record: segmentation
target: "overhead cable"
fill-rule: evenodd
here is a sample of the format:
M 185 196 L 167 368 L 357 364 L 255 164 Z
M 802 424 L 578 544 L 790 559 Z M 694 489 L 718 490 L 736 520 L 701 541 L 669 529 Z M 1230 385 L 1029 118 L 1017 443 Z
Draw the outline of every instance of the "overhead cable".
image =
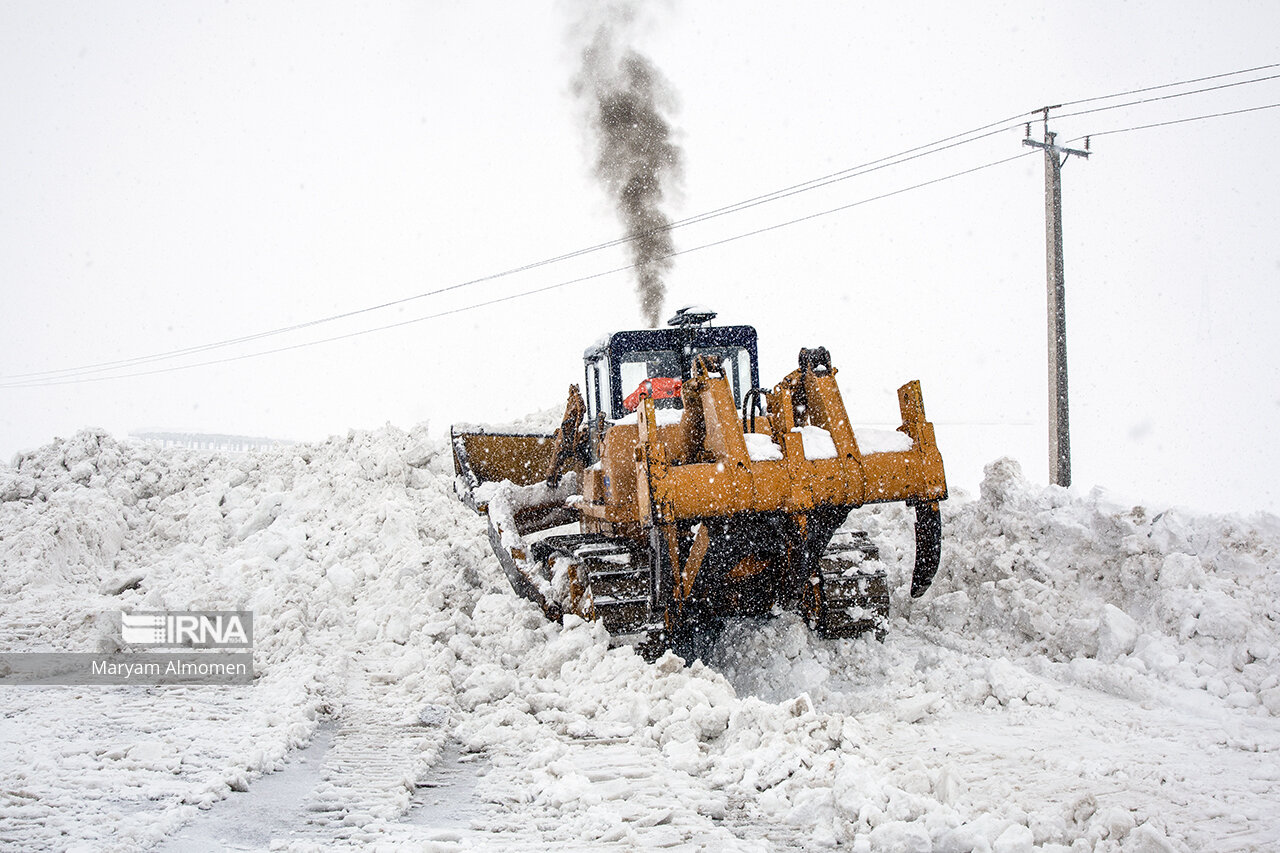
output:
M 507 277 L 628 243 L 654 234 L 705 221 L 806 192 L 976 141 L 1020 126 L 1027 113 L 1015 116 L 868 162 L 686 218 L 662 227 L 632 234 L 555 256 L 527 263 L 502 271 L 389 301 L 255 333 L 151 354 L 51 370 L 9 375 L 0 380 L 16 380 L 98 373 L 195 354 L 293 332 L 397 306 Z
M 411 325 L 554 290 L 631 270 L 634 263 L 493 299 L 427 315 L 306 342 L 266 350 L 188 364 L 127 373 L 40 380 L 0 381 L 0 388 L 33 388 L 141 377 L 227 363 L 310 347 Z M 825 210 L 669 253 L 663 256 L 667 258 L 683 255 L 752 237 L 937 184 L 1010 162 L 1036 153 L 1028 150 L 1015 155 Z
M 1269 104 L 1251 107 L 1166 121 L 1130 127 L 1100 131 L 1077 137 L 1071 140 L 1067 144 L 1078 141 L 1082 139 L 1123 133 L 1197 121 L 1271 109 L 1280 108 L 1280 103 Z
M 1065 102 L 1058 105 L 1059 108 L 1068 107 L 1102 100 L 1106 100 L 1170 88 L 1203 82 L 1276 68 L 1280 68 L 1280 63 L 1274 63 L 1245 69 L 1200 77 L 1182 81 L 1132 89 L 1107 95 L 1097 96 Z
M 1149 98 L 1141 99 L 1118 104 L 1103 106 L 1072 112 L 1055 114 L 1052 118 L 1060 120 L 1100 112 L 1174 99 L 1214 91 L 1273 80 L 1280 79 L 1280 73 L 1264 77 L 1224 84 Z
M 497 272 L 385 302 L 236 337 L 134 357 L 0 377 L 0 388 L 63 384 L 96 374 L 116 373 L 121 370 L 243 344 L 351 318 L 508 277 L 638 240 L 654 233 L 684 227 L 804 193 L 984 139 L 1024 124 L 1027 117 L 1041 112 L 1035 109 L 899 152 L 678 220 L 662 227 L 628 235 Z M 631 268 L 628 266 L 425 317 L 242 356 L 251 357 L 331 341 L 467 310 L 607 275 Z M 1279 79 L 1280 73 L 1267 76 L 1055 115 L 1058 120 Z M 1079 105 L 1280 68 L 1278 63 L 1066 102 L 1057 108 Z M 753 231 L 672 254 L 677 255 L 786 226 L 937 182 L 932 181 Z M 1089 134 L 1098 136 L 1270 109 L 1274 104 Z M 237 360 L 241 355 L 201 362 L 190 367 Z M 1004 162 L 1003 160 L 936 180 L 944 180 Z M 159 370 L 116 374 L 129 376 L 166 372 Z M 41 379 L 63 381 L 44 383 Z

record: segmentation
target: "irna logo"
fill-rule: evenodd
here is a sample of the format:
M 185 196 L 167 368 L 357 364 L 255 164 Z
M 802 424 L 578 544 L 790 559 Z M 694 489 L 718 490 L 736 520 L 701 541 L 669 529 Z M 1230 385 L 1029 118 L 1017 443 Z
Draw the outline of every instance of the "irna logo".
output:
M 148 612 L 121 612 L 121 638 L 125 644 L 136 647 L 247 648 L 252 647 L 252 611 L 152 611 Z

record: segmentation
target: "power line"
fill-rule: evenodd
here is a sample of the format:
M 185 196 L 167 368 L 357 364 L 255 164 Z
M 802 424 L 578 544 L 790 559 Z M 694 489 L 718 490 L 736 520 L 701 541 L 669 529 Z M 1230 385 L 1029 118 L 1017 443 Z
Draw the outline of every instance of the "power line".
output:
M 441 318 L 566 287 L 633 269 L 631 264 L 441 312 L 320 339 L 267 350 L 189 364 L 106 376 L 67 378 L 39 381 L 0 382 L 0 388 L 33 388 L 141 377 L 227 363 L 300 349 L 343 340 Z M 669 258 L 723 245 L 777 230 L 937 184 L 1010 162 L 1035 153 L 1025 152 L 846 204 L 667 254 L 662 257 Z
M 1280 63 L 1274 63 L 1235 71 L 1211 75 L 1178 82 L 1158 85 L 1124 91 L 1108 95 L 1097 96 L 1065 102 L 1058 105 L 1059 108 L 1074 106 L 1081 104 L 1138 94 L 1218 79 L 1266 70 L 1280 67 Z
M 1087 137 L 1095 137 L 1129 132 L 1215 118 L 1276 108 L 1280 108 L 1280 103 L 1271 104 L 1178 119 L 1131 127 L 1115 129 L 1097 132 L 1078 137 L 1069 141 L 1074 142 Z
M 1230 88 L 1278 79 L 1280 79 L 1280 73 L 1264 77 L 1224 84 L 1150 98 L 1141 99 L 1124 103 L 1092 108 L 1069 113 L 1054 115 L 1055 120 L 1081 116 L 1089 114 L 1145 104 Z
M 47 384 L 68 384 L 74 377 L 123 369 L 256 341 L 370 313 L 525 272 L 638 240 L 648 235 L 687 226 L 807 192 L 987 138 L 1023 124 L 1026 117 L 1040 112 L 1036 110 L 1016 115 L 893 154 L 679 220 L 661 228 L 633 234 L 458 283 L 382 303 L 246 335 L 158 353 L 53 370 L 16 374 L 0 379 L 0 387 L 36 387 L 45 383 L 33 381 L 41 378 L 66 380 Z M 1280 67 L 1278 63 L 1068 102 L 1058 107 L 1082 104 L 1246 74 Z M 1278 74 L 1069 113 L 1056 118 L 1072 117 L 1240 86 L 1280 78 Z M 693 251 L 832 213 L 932 183 L 926 183 L 843 206 L 687 250 Z M 245 358 L 344 338 L 457 312 L 446 312 L 425 317 L 249 355 Z M 628 265 L 602 273 L 458 309 L 467 310 L 632 268 Z M 1269 107 L 1258 107 L 1106 132 L 1115 133 L 1235 114 Z M 225 363 L 239 357 L 231 357 L 192 365 Z M 163 369 L 119 376 L 145 375 L 167 371 Z
M 992 136 L 1021 126 L 1031 113 L 1021 113 L 1005 119 L 886 157 L 820 177 L 757 197 L 674 223 L 672 227 L 699 222 L 725 212 L 734 212 L 756 206 L 761 203 L 791 196 L 797 193 L 826 186 L 832 183 L 876 171 L 882 168 L 907 162 L 935 153 Z M 961 138 L 981 133 L 968 139 Z
M 633 234 L 451 285 L 378 304 L 242 336 L 146 355 L 52 370 L 15 374 L 2 378 L 8 380 L 62 377 L 98 373 L 200 353 L 293 332 L 377 311 L 529 271 L 635 241 L 645 237 L 741 211 L 911 161 L 988 137 L 1019 126 L 1028 113 L 1014 116 L 900 152 L 689 217 L 659 228 Z

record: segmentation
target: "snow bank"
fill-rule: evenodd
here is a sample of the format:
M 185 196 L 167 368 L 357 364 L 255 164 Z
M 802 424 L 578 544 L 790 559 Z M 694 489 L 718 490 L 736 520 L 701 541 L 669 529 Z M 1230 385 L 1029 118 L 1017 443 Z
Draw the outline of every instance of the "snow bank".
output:
M 7 649 L 91 649 L 114 643 L 102 615 L 118 609 L 249 609 L 255 613 L 255 687 L 232 689 L 0 688 L 0 830 L 18 845 L 132 849 L 158 840 L 204 805 L 251 785 L 330 717 L 355 730 L 374 715 L 386 731 L 412 732 L 418 761 L 365 801 L 345 803 L 341 778 L 326 789 L 347 843 L 445 844 L 400 821 L 419 766 L 430 764 L 447 735 L 488 756 L 490 769 L 479 785 L 493 810 L 466 846 L 577 844 L 643 847 L 701 844 L 715 849 L 992 850 L 1187 850 L 1212 848 L 1223 836 L 1261 848 L 1280 840 L 1277 568 L 1280 522 L 1272 516 L 1211 517 L 1119 507 L 1029 485 L 1008 459 L 990 465 L 979 498 L 946 502 L 943 565 L 928 596 L 910 600 L 911 512 L 897 504 L 856 512 L 849 524 L 875 538 L 895 592 L 888 640 L 820 641 L 794 616 L 729 625 L 708 667 L 669 656 L 649 665 L 626 648 L 610 650 L 601 627 L 569 617 L 557 625 L 511 593 L 478 518 L 453 498 L 449 450 L 425 432 L 388 429 L 235 457 L 117 442 L 101 432 L 85 432 L 26 455 L 0 474 L 0 588 L 10 602 L 0 626 Z
M 1146 676 L 1183 687 L 1202 689 L 1238 708 L 1266 706 L 1280 676 L 1280 519 L 1263 512 L 1249 518 L 1198 516 L 1174 509 L 1159 511 L 1111 506 L 1096 494 L 1073 502 L 1061 489 L 1032 489 L 1012 459 L 988 465 L 979 500 L 965 505 L 949 517 L 944 534 L 943 566 L 934 594 L 923 608 L 927 623 L 966 636 L 980 637 L 1013 653 L 1039 655 L 1073 680 L 1097 686 L 1114 676 Z
M 1269 816 L 1280 796 L 1241 812 L 1228 803 L 1273 788 L 1280 743 L 1277 698 L 1280 669 L 1280 519 L 1270 515 L 1216 517 L 1111 506 L 1094 494 L 1080 501 L 1061 489 L 1032 487 L 1011 459 L 987 467 L 980 499 L 946 502 L 942 567 L 930 593 L 917 603 L 909 599 L 910 513 L 899 505 L 855 514 L 850 525 L 870 530 L 894 579 L 894 623 L 886 644 L 817 641 L 796 617 L 731 627 L 712 662 L 742 694 L 778 703 L 800 695 L 818 713 L 839 721 L 841 745 L 811 753 L 792 744 L 781 754 L 797 764 L 772 790 L 776 819 L 809 822 L 825 840 L 864 839 L 876 850 L 1094 850 L 1219 850 L 1223 836 L 1239 832 L 1248 840 L 1231 849 L 1262 849 L 1280 838 L 1280 822 Z
M 131 849 L 160 837 L 196 805 L 206 805 L 247 784 L 246 779 L 279 766 L 287 751 L 306 742 L 319 718 L 340 712 L 353 684 L 380 678 L 389 704 L 400 691 L 405 712 L 420 706 L 432 680 L 416 663 L 412 640 L 433 622 L 471 605 L 481 586 L 473 567 L 488 560 L 488 547 L 470 514 L 443 486 L 453 478 L 446 450 L 421 429 L 408 434 L 389 429 L 256 454 L 231 456 L 116 442 L 102 432 L 85 432 L 16 459 L 15 470 L 4 472 L 0 517 L 0 587 L 11 602 L 0 623 L 6 649 L 96 650 L 116 645 L 108 614 L 120 610 L 193 609 L 254 611 L 256 684 L 252 689 L 4 688 L 0 703 L 20 710 L 21 728 L 2 732 L 8 747 L 2 765 L 6 785 L 34 795 L 0 802 L 0 822 L 24 827 L 33 841 L 63 833 L 92 847 Z M 136 587 L 107 595 L 121 576 L 141 578 Z M 86 784 L 102 796 L 84 797 Z

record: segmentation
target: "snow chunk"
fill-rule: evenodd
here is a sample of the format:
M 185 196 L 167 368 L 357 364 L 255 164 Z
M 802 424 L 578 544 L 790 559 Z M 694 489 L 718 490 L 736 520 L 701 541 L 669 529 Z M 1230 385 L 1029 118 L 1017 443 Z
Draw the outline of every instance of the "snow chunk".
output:
M 1261 691 L 1260 698 L 1262 704 L 1273 716 L 1280 716 L 1280 687 L 1274 687 Z
M 1126 837 L 1125 849 L 1134 853 L 1176 853 L 1177 849 L 1161 831 L 1149 823 L 1143 823 Z
M 1034 846 L 1034 839 L 1031 831 L 1026 825 L 1014 824 L 1005 829 L 995 841 L 992 847 L 993 853 L 1032 853 Z
M 984 478 L 980 486 L 980 493 L 983 500 L 992 505 L 998 507 L 1010 502 L 1014 502 L 1030 493 L 1030 485 L 1024 478 L 1020 464 L 1012 458 L 1005 457 L 987 464 L 984 468 Z
M 0 467 L 0 502 L 19 500 L 32 498 L 38 490 L 35 480 Z
M 768 434 L 754 433 L 745 433 L 744 437 L 749 458 L 753 461 L 765 461 L 780 460 L 784 457 L 782 451 Z
M 101 594 L 109 596 L 119 595 L 124 592 L 139 587 L 145 579 L 145 575 L 141 573 L 134 573 L 125 575 L 119 575 L 104 582 L 98 589 Z
M 1168 587 L 1192 589 L 1200 589 L 1204 584 L 1206 577 L 1199 558 L 1191 554 L 1175 553 L 1165 557 L 1159 571 L 1159 580 L 1162 586 Z
M 1118 658 L 1133 653 L 1140 630 L 1135 620 L 1126 613 L 1107 602 L 1099 619 L 1098 640 L 1098 659 L 1106 663 L 1115 662 Z
M 828 431 L 819 427 L 811 425 L 793 428 L 792 432 L 800 433 L 806 459 L 811 460 L 835 458 L 837 453 L 833 439 Z
M 902 853 L 927 853 L 934 849 L 928 831 L 916 823 L 903 821 L 891 821 L 878 825 L 870 834 L 872 849 L 898 851 Z
M 655 408 L 655 421 L 658 426 L 668 426 L 680 423 L 684 409 L 677 408 Z M 636 411 L 610 422 L 617 425 L 638 425 L 640 412 Z
M 870 428 L 854 428 L 854 434 L 859 450 L 863 455 L 867 455 L 888 452 L 899 452 L 912 450 L 913 445 L 911 437 L 905 433 L 897 430 L 885 430 Z
M 478 424 L 459 422 L 452 425 L 453 432 L 483 432 L 493 434 L 531 435 L 551 435 L 559 427 L 565 411 L 563 407 L 557 408 L 552 407 L 534 412 L 509 422 Z
M 1242 641 L 1247 637 L 1250 621 L 1248 609 L 1243 602 L 1235 599 L 1220 591 L 1210 591 L 1201 598 L 1200 610 L 1196 622 L 1196 633 L 1219 640 Z

